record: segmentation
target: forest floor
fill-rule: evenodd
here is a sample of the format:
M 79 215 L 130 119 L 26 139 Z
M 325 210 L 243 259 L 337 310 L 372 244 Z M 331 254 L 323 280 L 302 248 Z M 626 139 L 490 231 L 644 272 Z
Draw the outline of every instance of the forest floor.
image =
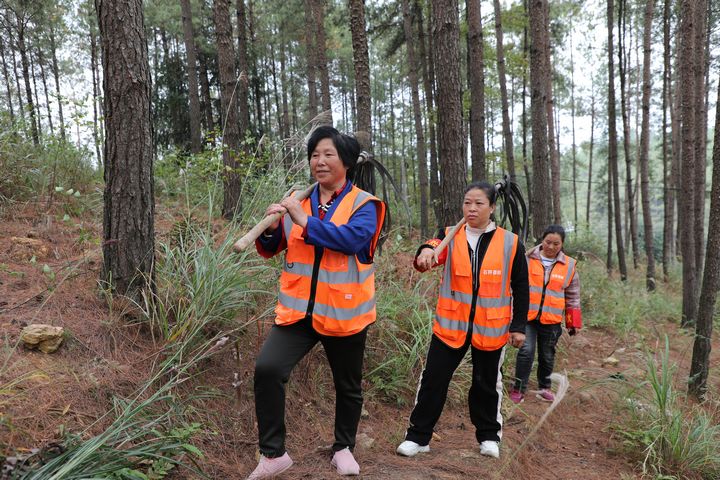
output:
M 154 366 L 159 348 L 144 327 L 125 320 L 118 304 L 111 309 L 96 285 L 102 265 L 100 245 L 102 226 L 90 220 L 72 224 L 56 220 L 50 223 L 29 207 L 12 213 L 2 220 L 0 232 L 0 334 L 4 339 L 0 364 L 0 389 L 22 373 L 42 372 L 43 376 L 24 381 L 8 396 L 0 396 L 0 459 L 58 442 L 66 431 L 80 432 L 89 426 L 94 434 L 109 423 L 107 419 L 94 424 L 108 409 L 113 395 L 129 395 L 143 383 Z M 643 330 L 621 337 L 610 331 L 586 328 L 576 337 L 561 337 L 555 371 L 566 374 L 571 385 L 567 394 L 538 429 L 538 421 L 550 406 L 529 394 L 521 405 L 513 405 L 506 396 L 503 401 L 504 429 L 500 460 L 480 456 L 462 392 L 452 394 L 436 430 L 430 453 L 407 459 L 393 453 L 403 438 L 411 405 L 366 396 L 364 416 L 360 424 L 356 456 L 361 466 L 362 479 L 449 479 L 460 478 L 595 479 L 642 478 L 638 461 L 627 458 L 622 447 L 622 437 L 613 426 L 622 421 L 623 391 L 644 381 L 648 351 L 656 353 L 663 349 L 665 334 L 671 338 L 671 360 L 677 364 L 677 385 L 681 390 L 688 371 L 692 349 L 692 336 L 673 323 L 651 324 L 649 319 Z M 194 443 L 206 456 L 198 462 L 210 479 L 243 479 L 253 470 L 257 460 L 252 381 L 254 357 L 269 326 L 269 319 L 238 338 L 239 362 L 230 348 L 211 358 L 197 384 L 220 394 L 203 399 L 192 416 L 205 427 Z M 315 349 L 295 370 L 288 389 L 287 412 L 287 448 L 296 463 L 283 478 L 338 478 L 330 464 L 334 409 L 332 379 L 321 349 Z M 15 346 L 23 327 L 32 323 L 46 323 L 65 327 L 65 342 L 57 352 L 49 355 Z M 716 340 L 710 364 L 717 369 L 720 358 Z M 720 384 L 717 373 L 712 372 L 710 381 L 715 392 Z M 177 472 L 167 478 L 197 478 L 194 474 Z M 159 222 L 156 230 L 167 232 L 171 224 Z M 240 387 L 232 388 L 233 374 L 239 374 Z M 615 365 L 604 361 L 612 355 L 619 362 Z

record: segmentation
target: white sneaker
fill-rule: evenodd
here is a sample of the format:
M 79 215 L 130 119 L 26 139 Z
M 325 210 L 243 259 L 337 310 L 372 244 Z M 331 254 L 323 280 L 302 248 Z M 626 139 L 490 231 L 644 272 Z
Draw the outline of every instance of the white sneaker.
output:
M 412 457 L 419 453 L 425 453 L 430 451 L 429 445 L 422 446 L 412 441 L 406 440 L 397 447 L 396 452 L 400 455 L 408 457 Z
M 499 443 L 496 441 L 487 440 L 480 443 L 480 451 L 481 455 L 490 456 L 490 457 L 499 458 Z

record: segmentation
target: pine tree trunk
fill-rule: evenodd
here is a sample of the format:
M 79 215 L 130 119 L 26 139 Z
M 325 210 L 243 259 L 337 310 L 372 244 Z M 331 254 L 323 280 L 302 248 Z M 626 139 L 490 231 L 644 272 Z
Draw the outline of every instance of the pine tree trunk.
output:
M 203 114 L 203 118 L 206 130 L 212 130 L 215 126 L 212 110 L 212 99 L 210 93 L 210 88 L 207 67 L 207 59 L 205 54 L 200 51 L 198 56 L 199 66 L 199 74 L 201 97 L 203 100 L 201 103 L 201 107 Z
M 25 83 L 26 103 L 26 108 L 29 113 L 30 119 L 32 140 L 35 145 L 39 145 L 39 134 L 36 117 L 35 106 L 32 95 L 29 60 L 25 43 L 25 28 L 26 26 L 20 16 L 16 14 L 17 26 L 17 47 L 19 51 L 24 82 Z
M 315 40 L 316 48 L 316 65 L 321 84 L 321 103 L 324 116 L 327 115 L 325 123 L 333 125 L 330 84 L 330 80 L 326 50 L 326 38 L 324 18 L 325 14 L 325 0 L 312 0 L 316 36 Z
M 420 208 L 420 223 L 421 235 L 425 238 L 429 235 L 428 216 L 428 186 L 427 155 L 422 120 L 422 113 L 419 94 L 418 65 L 415 49 L 415 38 L 412 27 L 413 17 L 410 8 L 409 0 L 402 0 L 403 24 L 408 60 L 408 73 L 412 99 L 413 115 L 417 147 L 417 154 Z
M 528 200 L 528 205 L 533 206 L 533 198 L 531 184 L 531 178 L 529 170 L 527 152 L 527 93 L 528 73 L 529 55 L 528 32 L 527 22 L 523 27 L 523 61 L 524 59 L 522 78 L 523 85 L 522 90 L 522 144 L 523 170 L 525 175 Z M 523 0 L 523 10 L 526 16 L 528 16 L 528 9 L 527 0 Z
M 315 29 L 315 20 L 313 16 L 313 4 L 314 0 L 304 0 L 305 10 L 305 17 L 306 25 L 304 33 L 305 37 L 308 95 L 308 106 L 307 121 L 311 120 L 317 116 L 318 112 L 317 83 L 316 79 L 317 61 L 316 57 L 317 47 L 315 44 L 316 40 Z
M 548 136 L 548 118 L 546 108 L 550 73 L 547 50 L 549 46 L 547 38 L 549 34 L 546 27 L 546 20 L 548 13 L 548 7 L 547 0 L 530 0 L 529 9 L 529 17 L 537 20 L 530 23 L 530 72 L 531 94 L 531 116 L 533 176 L 532 188 L 535 193 L 532 197 L 531 209 L 532 219 L 532 232 L 536 240 L 541 238 L 543 230 L 551 223 L 552 206 L 549 201 L 550 197 L 547 193 L 552 193 L 549 175 Z
M 440 201 L 439 169 L 437 158 L 436 131 L 435 126 L 434 63 L 428 52 L 432 52 L 432 32 L 429 26 L 426 34 L 422 7 L 419 0 L 415 0 L 415 9 L 418 19 L 420 65 L 422 74 L 424 87 L 430 152 L 430 174 L 429 178 L 430 200 L 435 216 L 436 225 L 440 226 L 440 220 L 442 215 Z M 428 25 L 431 21 L 430 16 L 428 16 Z
M 0 55 L 2 62 L 3 74 L 6 86 L 6 92 L 9 111 L 11 123 L 14 124 L 15 122 L 15 117 L 12 96 L 12 89 L 5 56 L 5 52 L 4 43 L 1 37 L 0 40 Z
M 504 142 L 505 156 L 510 177 L 514 182 L 516 174 L 515 170 L 514 149 L 511 124 L 508 105 L 507 84 L 505 66 L 505 58 L 503 40 L 503 34 L 501 18 L 501 9 L 499 0 L 493 0 L 495 19 L 497 61 L 498 79 L 500 89 L 502 109 L 502 125 Z
M 444 99 L 438 106 L 438 135 L 441 181 L 442 216 L 440 221 L 442 225 L 453 225 L 463 216 L 461 208 L 466 184 L 466 164 L 463 160 L 462 95 L 460 75 L 458 0 L 439 0 L 432 3 L 432 27 L 434 42 L 433 56 L 437 71 L 438 97 Z
M 37 109 L 36 116 L 35 116 L 37 124 L 37 130 L 39 137 L 42 137 L 41 110 L 36 79 L 37 77 L 35 70 L 35 63 L 31 52 L 28 52 L 28 58 L 30 62 L 30 76 L 32 80 L 33 91 L 34 99 L 34 104 Z M 78 149 L 80 145 L 80 139 L 78 133 Z
M 283 136 L 283 139 L 290 139 L 290 119 L 289 114 L 288 91 L 289 87 L 287 78 L 286 67 L 286 58 L 285 60 L 286 50 L 285 45 L 281 45 L 280 52 L 280 71 L 282 103 L 282 117 L 281 132 Z
M 188 80 L 189 113 L 190 135 L 190 150 L 194 153 L 199 153 L 202 149 L 201 131 L 200 120 L 201 120 L 198 88 L 197 65 L 194 36 L 192 21 L 192 12 L 190 0 L 181 0 L 183 32 L 187 60 L 186 64 Z
M 472 181 L 479 181 L 487 178 L 487 170 L 485 162 L 485 100 L 484 49 L 482 29 L 481 4 L 480 0 L 466 0 L 467 18 L 468 27 L 467 34 L 468 64 L 468 77 L 471 103 L 469 113 L 469 129 L 471 148 Z
M 22 122 L 25 135 L 27 135 L 27 132 L 25 120 L 25 108 L 24 103 L 22 99 L 22 91 L 20 87 L 20 76 L 18 73 L 17 64 L 15 56 L 15 52 L 11 47 L 11 54 L 13 69 L 16 85 L 16 89 L 19 106 L 19 111 Z
M 101 142 L 99 136 L 99 128 L 98 105 L 99 100 L 98 89 L 100 80 L 98 79 L 96 74 L 97 70 L 97 38 L 94 31 L 90 31 L 90 38 L 91 69 L 93 88 L 93 141 L 95 148 L 96 157 L 98 162 L 98 167 L 102 168 L 104 164 L 101 148 Z
M 47 86 L 47 80 L 45 72 L 44 64 L 44 60 L 42 56 L 42 50 L 38 48 L 37 52 L 38 56 L 38 64 L 40 68 L 40 72 L 46 104 L 47 113 L 48 117 L 48 125 L 50 130 L 50 134 L 54 136 L 54 127 L 52 117 L 51 102 L 49 96 L 49 92 Z
M 615 226 L 615 235 L 617 247 L 618 261 L 618 266 L 622 282 L 627 281 L 627 267 L 625 261 L 625 252 L 622 233 L 621 208 L 619 189 L 618 157 L 617 144 L 616 117 L 616 109 L 615 105 L 616 101 L 614 77 L 614 62 L 613 53 L 614 47 L 613 43 L 614 9 L 614 4 L 613 0 L 608 0 L 607 7 L 608 49 L 608 129 L 609 155 L 608 159 L 610 174 L 612 178 L 612 191 Z
M 695 52 L 698 71 L 697 75 L 696 112 L 695 130 L 697 135 L 695 143 L 696 154 L 695 159 L 694 197 L 695 205 L 695 262 L 696 276 L 698 283 L 703 276 L 703 270 L 705 251 L 705 206 L 706 200 L 707 132 L 707 119 L 709 84 L 708 72 L 709 68 L 709 25 L 708 18 L 709 12 L 706 0 L 699 0 L 696 11 Z
M 675 191 L 671 186 L 670 170 L 669 163 L 673 163 L 670 157 L 672 153 L 668 145 L 668 122 L 667 113 L 669 107 L 668 100 L 671 84 L 670 80 L 671 74 L 670 53 L 670 0 L 664 0 L 663 13 L 663 57 L 664 61 L 663 76 L 662 108 L 663 112 L 662 131 L 663 189 L 664 196 L 663 201 L 664 218 L 663 225 L 663 250 L 662 254 L 663 268 L 663 281 L 667 283 L 669 279 L 669 267 L 673 257 L 672 252 L 672 246 L 674 242 L 674 219 Z
M 223 180 L 224 190 L 222 214 L 224 218 L 231 219 L 237 216 L 241 210 L 240 198 L 241 184 L 238 172 L 237 154 L 240 146 L 240 134 L 236 96 L 233 95 L 236 79 L 235 56 L 232 38 L 232 27 L 230 21 L 229 0 L 214 0 L 214 17 L 217 45 L 221 103 L 221 118 L 223 145 L 223 162 L 225 169 L 223 173 Z
M 652 216 L 650 207 L 649 176 L 650 108 L 651 80 L 650 76 L 651 62 L 651 45 L 652 21 L 654 6 L 654 0 L 647 0 L 645 11 L 645 21 L 643 39 L 643 77 L 642 100 L 642 124 L 640 144 L 640 156 L 639 161 L 641 172 L 641 188 L 645 249 L 647 265 L 646 280 L 647 290 L 651 292 L 655 290 L 656 284 L 655 278 L 654 241 Z
M 236 5 L 236 11 L 238 30 L 238 55 L 239 81 L 237 89 L 240 139 L 242 142 L 250 127 L 249 96 L 249 81 L 250 67 L 248 57 L 248 44 L 246 26 L 247 22 L 245 6 L 244 0 L 237 0 Z
M 712 158 L 713 166 L 710 215 L 707 242 L 707 252 L 703 280 L 701 288 L 692 360 L 689 375 L 689 393 L 697 399 L 704 399 L 707 389 L 707 381 L 709 372 L 713 321 L 718 292 L 720 288 L 720 83 L 718 89 L 718 99 L 716 105 L 716 120 Z
M 556 131 L 554 114 L 553 77 L 554 68 L 551 59 L 551 51 L 549 41 L 549 33 L 550 29 L 549 16 L 549 7 L 546 0 L 543 11 L 544 37 L 544 49 L 546 69 L 546 73 L 545 80 L 547 84 L 546 95 L 546 104 L 548 135 L 548 150 L 550 158 L 552 202 L 553 222 L 556 224 L 562 224 L 561 196 L 560 177 L 559 142 L 555 136 Z
M 576 140 L 575 117 L 576 106 L 575 103 L 575 93 L 574 70 L 573 40 L 572 33 L 570 33 L 570 54 L 571 65 L 570 69 L 571 77 L 571 118 L 572 140 L 572 145 L 571 149 L 572 155 L 572 172 L 573 178 L 572 182 L 574 211 L 574 223 L 576 230 L 578 223 L 578 210 L 577 187 L 577 171 Z
M 591 198 L 593 178 L 592 176 L 593 172 L 594 137 L 596 112 L 595 105 L 595 92 L 594 87 L 591 86 L 591 120 L 590 135 L 588 167 L 588 188 L 587 193 L 586 216 L 586 226 L 590 232 L 590 214 Z
M 141 0 L 96 0 L 96 4 L 101 41 L 107 140 L 105 144 L 105 178 L 103 234 L 103 279 L 119 293 L 141 302 L 140 291 L 146 287 L 152 288 L 152 269 L 154 261 L 154 203 L 152 130 L 150 112 L 151 82 Z
M 370 75 L 368 46 L 365 22 L 365 10 L 363 0 L 349 0 L 350 24 L 352 37 L 353 57 L 355 72 L 357 115 L 356 130 L 355 134 L 363 149 L 372 150 L 371 107 L 371 98 Z
M 52 68 L 55 84 L 58 103 L 59 122 L 61 138 L 64 142 L 66 135 L 64 119 L 63 105 L 61 93 L 59 74 L 59 68 L 58 66 L 54 28 L 51 23 L 49 33 L 52 61 Z

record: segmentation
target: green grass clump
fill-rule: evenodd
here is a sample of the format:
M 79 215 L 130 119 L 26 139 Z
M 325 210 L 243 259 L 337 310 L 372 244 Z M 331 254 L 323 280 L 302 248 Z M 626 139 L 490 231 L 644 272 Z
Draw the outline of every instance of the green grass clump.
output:
M 648 354 L 647 361 L 646 380 L 631 392 L 624 405 L 629 417 L 613 427 L 622 435 L 624 449 L 641 463 L 644 474 L 649 474 L 659 478 L 720 478 L 720 425 L 703 406 L 689 403 L 686 397 L 676 392 L 673 386 L 673 375 L 676 367 L 670 364 L 669 353 L 669 342 L 666 336 L 664 350 L 658 358 Z

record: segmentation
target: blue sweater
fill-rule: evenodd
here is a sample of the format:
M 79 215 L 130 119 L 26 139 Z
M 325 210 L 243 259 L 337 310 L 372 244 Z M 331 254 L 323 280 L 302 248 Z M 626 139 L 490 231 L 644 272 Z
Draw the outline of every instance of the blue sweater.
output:
M 370 254 L 370 244 L 377 227 L 377 207 L 374 202 L 369 202 L 364 205 L 352 215 L 347 224 L 338 226 L 331 221 L 335 210 L 345 196 L 352 188 L 352 184 L 349 180 L 342 192 L 335 200 L 322 220 L 318 216 L 319 190 L 316 186 L 310 198 L 312 216 L 308 217 L 305 239 L 307 244 L 322 248 L 328 248 L 349 255 L 356 255 L 360 262 L 366 264 L 373 263 Z M 256 242 L 257 251 L 264 257 L 269 258 L 273 256 L 287 248 L 287 243 L 282 226 L 283 217 L 280 226 L 269 236 L 261 235 Z

